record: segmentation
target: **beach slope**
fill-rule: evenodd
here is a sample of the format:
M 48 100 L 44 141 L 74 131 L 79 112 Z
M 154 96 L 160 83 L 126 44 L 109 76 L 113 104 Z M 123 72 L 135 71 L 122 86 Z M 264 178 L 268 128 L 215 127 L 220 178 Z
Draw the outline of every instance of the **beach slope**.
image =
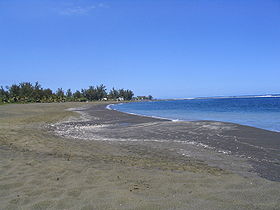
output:
M 280 205 L 280 187 L 279 182 L 260 177 L 261 173 L 245 158 L 224 154 L 228 149 L 222 147 L 220 152 L 201 140 L 210 138 L 215 139 L 220 135 L 242 137 L 243 133 L 237 125 L 214 122 L 175 123 L 169 121 L 130 115 L 106 109 L 104 104 L 96 103 L 62 103 L 58 104 L 17 104 L 0 106 L 0 209 L 259 209 L 278 209 Z M 274 134 L 258 130 L 251 130 L 267 137 L 276 138 Z M 246 138 L 252 136 L 248 132 Z M 70 108 L 83 107 L 75 110 Z

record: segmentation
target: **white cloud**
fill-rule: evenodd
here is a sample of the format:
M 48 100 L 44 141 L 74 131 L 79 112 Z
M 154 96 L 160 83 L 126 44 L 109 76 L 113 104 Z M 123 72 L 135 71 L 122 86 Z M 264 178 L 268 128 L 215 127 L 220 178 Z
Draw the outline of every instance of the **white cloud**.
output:
M 61 9 L 57 12 L 61 15 L 71 16 L 72 15 L 89 15 L 92 11 L 96 9 L 105 7 L 104 4 L 100 3 L 95 5 L 81 6 L 73 6 L 62 9 Z

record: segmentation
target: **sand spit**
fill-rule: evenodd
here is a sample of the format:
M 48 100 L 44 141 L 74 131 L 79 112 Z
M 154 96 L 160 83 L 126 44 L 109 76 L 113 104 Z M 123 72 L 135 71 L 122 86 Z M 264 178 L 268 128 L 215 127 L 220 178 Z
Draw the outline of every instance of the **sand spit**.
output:
M 229 124 L 225 127 L 216 123 L 200 122 L 204 127 L 197 128 L 195 124 L 182 123 L 136 116 L 132 116 L 105 109 L 105 105 L 90 103 L 63 103 L 59 104 L 40 104 L 10 105 L 0 106 L 0 209 L 280 209 L 280 183 L 259 177 L 255 172 L 245 172 L 254 169 L 247 158 L 237 157 L 203 146 L 215 147 L 199 139 L 197 133 L 206 130 L 201 139 L 215 139 L 218 135 L 230 136 L 233 132 L 239 142 L 239 136 L 243 134 L 238 126 Z M 85 107 L 77 113 L 68 108 Z M 182 142 L 182 135 L 185 135 L 184 139 L 186 143 Z M 228 151 L 225 147 L 220 151 Z M 268 149 L 259 144 L 257 146 Z

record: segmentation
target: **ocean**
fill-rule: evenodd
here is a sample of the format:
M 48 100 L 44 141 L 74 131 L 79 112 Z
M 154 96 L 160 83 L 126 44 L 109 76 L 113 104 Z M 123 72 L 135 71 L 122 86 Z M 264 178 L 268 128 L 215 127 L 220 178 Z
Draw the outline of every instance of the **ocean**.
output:
M 175 121 L 178 120 L 188 121 L 207 120 L 229 122 L 256 127 L 268 130 L 280 132 L 280 97 L 250 97 L 246 98 L 242 97 L 243 98 L 212 98 L 196 99 L 176 100 L 154 101 L 149 101 L 111 105 L 110 108 L 123 112 L 147 116 L 170 119 Z

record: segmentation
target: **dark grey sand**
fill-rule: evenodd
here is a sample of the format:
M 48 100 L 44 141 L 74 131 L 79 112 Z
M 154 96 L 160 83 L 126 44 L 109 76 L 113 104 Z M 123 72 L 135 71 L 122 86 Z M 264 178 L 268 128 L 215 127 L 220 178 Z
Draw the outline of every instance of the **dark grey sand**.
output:
M 233 156 L 232 158 L 240 157 L 251 165 L 250 171 L 255 172 L 260 176 L 273 181 L 280 181 L 280 133 L 268 131 L 256 128 L 229 123 L 209 121 L 183 122 L 182 121 L 172 122 L 172 121 L 134 115 L 123 113 L 113 110 L 106 109 L 106 105 L 99 105 L 97 106 L 91 106 L 78 110 L 85 115 L 84 121 L 62 123 L 56 126 L 56 132 L 60 132 L 60 135 L 71 137 L 91 140 L 95 139 L 117 141 L 137 141 L 138 143 L 149 142 L 163 142 L 171 144 L 175 143 L 181 148 L 177 151 L 183 151 L 186 144 L 192 145 L 196 145 L 198 150 L 202 148 L 215 151 L 226 155 Z M 192 154 L 192 156 L 196 156 L 200 154 Z M 204 157 L 205 161 L 210 157 Z M 243 174 L 246 171 L 238 171 Z M 186 149 L 185 153 L 191 152 Z M 216 163 L 220 166 L 223 163 Z M 207 161 L 212 165 L 211 161 Z M 170 146 L 175 147 L 175 144 Z
M 233 124 L 215 122 L 174 122 L 144 117 L 134 116 L 114 111 L 106 110 L 104 104 L 96 103 L 63 103 L 59 104 L 40 104 L 10 105 L 0 106 L 0 209 L 139 209 L 280 209 L 280 183 L 276 181 L 279 174 L 275 167 L 279 161 L 277 149 L 275 142 L 279 134 Z M 264 146 L 261 139 L 265 139 L 267 142 Z M 262 167 L 266 168 L 268 174 L 265 174 Z M 271 167 L 266 164 L 271 161 Z M 249 158 L 249 154 L 255 159 Z M 72 109 L 76 107 L 84 108 Z

